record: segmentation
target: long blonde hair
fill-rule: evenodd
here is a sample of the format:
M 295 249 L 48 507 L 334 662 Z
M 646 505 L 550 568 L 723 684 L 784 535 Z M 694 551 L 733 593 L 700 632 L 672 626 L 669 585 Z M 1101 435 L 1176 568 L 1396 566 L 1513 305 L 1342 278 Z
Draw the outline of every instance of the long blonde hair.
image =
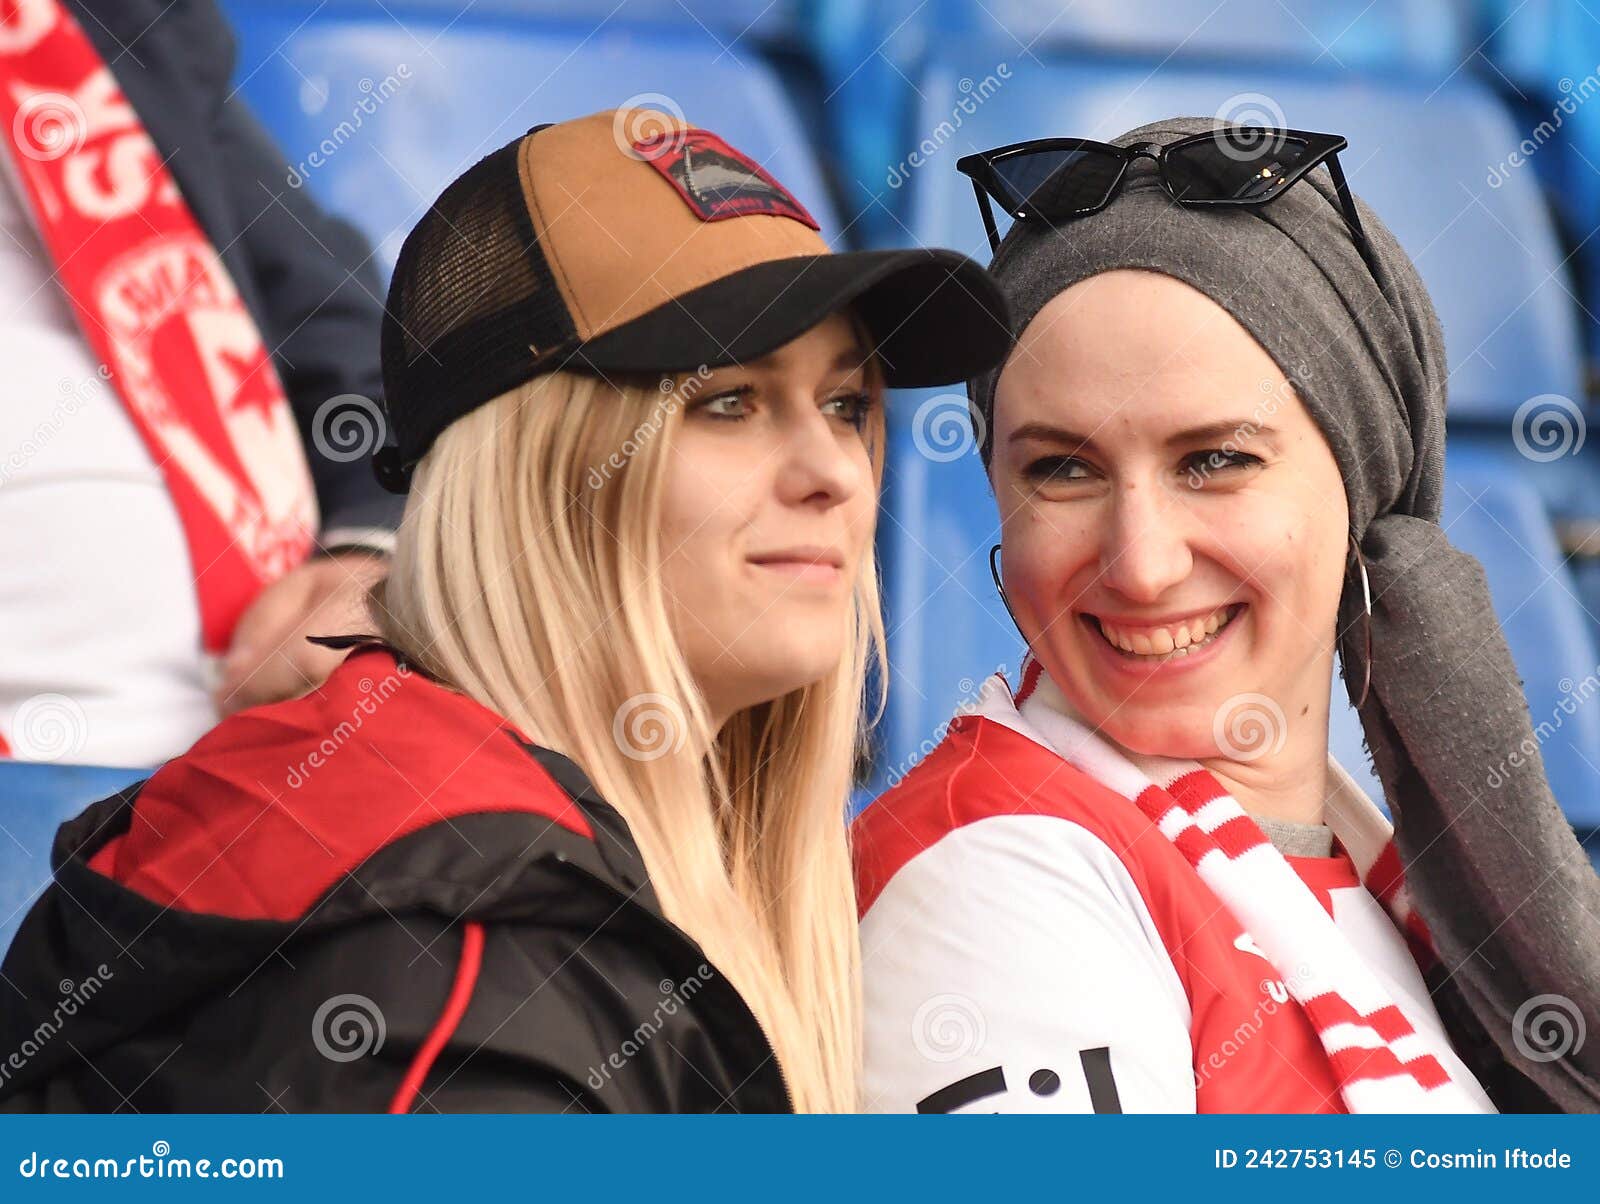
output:
M 823 680 L 737 714 L 717 733 L 674 634 L 661 573 L 660 515 L 668 455 L 683 408 L 656 388 L 558 372 L 537 377 L 452 422 L 417 468 L 390 573 L 372 597 L 383 636 L 418 667 L 501 714 L 533 740 L 572 758 L 629 824 L 667 916 L 695 939 L 744 996 L 774 1047 L 797 1111 L 855 1111 L 860 1060 L 859 946 L 845 812 L 855 762 L 864 745 L 864 689 L 870 671 L 883 665 L 884 638 L 870 546 L 854 589 L 855 631 L 841 664 Z M 875 478 L 880 479 L 884 419 L 874 406 L 869 431 Z M 644 750 L 634 743 L 653 721 L 655 740 Z

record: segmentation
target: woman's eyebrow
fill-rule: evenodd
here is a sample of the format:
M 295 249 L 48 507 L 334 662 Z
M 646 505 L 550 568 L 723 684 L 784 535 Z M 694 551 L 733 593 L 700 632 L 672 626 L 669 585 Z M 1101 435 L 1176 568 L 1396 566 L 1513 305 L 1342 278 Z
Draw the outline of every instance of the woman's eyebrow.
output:
M 1168 436 L 1164 442 L 1169 447 L 1192 444 L 1209 440 L 1240 440 L 1257 434 L 1270 437 L 1278 433 L 1275 428 L 1257 422 L 1252 418 L 1245 417 L 1236 419 L 1224 419 L 1183 429 Z M 1097 451 L 1092 437 L 1048 423 L 1035 421 L 1022 424 L 1011 433 L 1008 442 L 1013 443 L 1028 439 L 1035 439 L 1069 445 L 1076 450 Z
M 864 367 L 872 355 L 864 345 L 857 343 L 844 349 L 836 358 L 830 370 L 835 372 L 852 371 Z
M 852 375 L 861 371 L 866 371 L 867 365 L 872 359 L 872 354 L 862 343 L 853 343 L 837 355 L 827 371 L 827 375 Z
M 1186 445 L 1211 440 L 1236 441 L 1256 435 L 1262 435 L 1270 438 L 1278 433 L 1275 428 L 1256 421 L 1252 418 L 1219 420 L 1176 432 L 1166 439 L 1167 447 Z
M 1096 451 L 1091 437 L 1049 423 L 1034 421 L 1022 424 L 1009 435 L 1008 443 L 1015 443 L 1028 439 L 1037 439 L 1049 442 L 1069 444 L 1078 450 Z

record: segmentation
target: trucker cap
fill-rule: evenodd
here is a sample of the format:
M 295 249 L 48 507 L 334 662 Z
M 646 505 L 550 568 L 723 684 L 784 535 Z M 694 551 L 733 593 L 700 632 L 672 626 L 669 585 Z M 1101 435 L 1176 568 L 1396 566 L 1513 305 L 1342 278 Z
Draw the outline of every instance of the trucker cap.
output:
M 534 376 L 557 369 L 621 376 L 684 372 L 755 360 L 797 337 L 836 310 L 849 306 L 864 324 L 890 387 L 920 387 L 964 381 L 1002 360 L 1010 346 L 1005 301 L 983 267 L 957 252 L 922 248 L 832 253 L 808 210 L 759 164 L 712 133 L 655 110 L 623 109 L 536 128 L 481 160 L 446 187 L 401 246 L 382 326 L 382 365 L 389 445 L 379 449 L 374 464 L 385 487 L 405 493 L 414 467 L 450 422 Z

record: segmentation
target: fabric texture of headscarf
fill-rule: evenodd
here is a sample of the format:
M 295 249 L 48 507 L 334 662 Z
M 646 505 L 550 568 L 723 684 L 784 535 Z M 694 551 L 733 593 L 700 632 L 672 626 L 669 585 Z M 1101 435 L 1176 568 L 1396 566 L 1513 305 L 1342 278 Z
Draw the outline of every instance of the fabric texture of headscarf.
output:
M 1418 908 L 1431 928 L 1443 965 L 1430 987 L 1461 1053 L 1503 1110 L 1600 1111 L 1600 1034 L 1586 1044 L 1584 1034 L 1600 1026 L 1600 883 L 1553 797 L 1540 760 L 1519 677 L 1492 606 L 1482 566 L 1450 544 L 1441 526 L 1447 373 L 1441 329 L 1429 296 L 1409 258 L 1371 210 L 1357 203 L 1382 279 L 1375 279 L 1351 238 L 1326 171 L 1319 168 L 1266 206 L 1249 209 L 1179 207 L 1159 186 L 1151 160 L 1131 164 L 1123 194 L 1102 212 L 1058 226 L 1017 221 L 991 265 L 1010 304 L 1018 336 L 1050 300 L 1081 279 L 1119 268 L 1155 270 L 1189 283 L 1228 311 L 1272 356 L 1323 433 L 1342 473 L 1352 534 L 1365 558 L 1372 596 L 1370 690 L 1360 712 L 1366 740 L 1395 818 L 1396 838 Z M 1354 703 L 1366 675 L 1363 590 L 1353 563 L 1339 608 L 1339 652 L 1346 687 Z M 1220 125 L 1211 118 L 1178 118 L 1131 130 L 1116 143 L 1167 142 Z M 987 463 L 998 369 L 969 383 L 969 395 Z M 1551 1024 L 1576 1029 L 1560 1057 L 1547 1056 Z

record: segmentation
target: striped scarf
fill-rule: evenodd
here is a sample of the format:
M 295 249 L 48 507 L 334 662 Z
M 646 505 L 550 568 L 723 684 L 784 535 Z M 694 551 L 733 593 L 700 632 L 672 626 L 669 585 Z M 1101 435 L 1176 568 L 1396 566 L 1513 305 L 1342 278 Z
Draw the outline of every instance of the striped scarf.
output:
M 1075 714 L 1063 694 L 1031 656 L 1024 661 L 1022 686 L 1013 699 L 998 674 L 986 685 L 983 712 L 1012 703 L 1019 730 L 1137 806 L 1178 849 L 1266 955 L 1315 1028 L 1337 1077 L 1345 1107 L 1352 1113 L 1479 1112 L 1479 1105 L 1447 1072 L 1430 1037 L 1414 1028 L 1381 982 L 1282 855 L 1210 772 L 1195 762 L 1134 754 L 1093 731 Z M 1357 789 L 1330 799 L 1328 821 L 1368 889 L 1386 907 L 1424 970 L 1437 960 L 1425 924 L 1412 908 L 1389 822 Z

